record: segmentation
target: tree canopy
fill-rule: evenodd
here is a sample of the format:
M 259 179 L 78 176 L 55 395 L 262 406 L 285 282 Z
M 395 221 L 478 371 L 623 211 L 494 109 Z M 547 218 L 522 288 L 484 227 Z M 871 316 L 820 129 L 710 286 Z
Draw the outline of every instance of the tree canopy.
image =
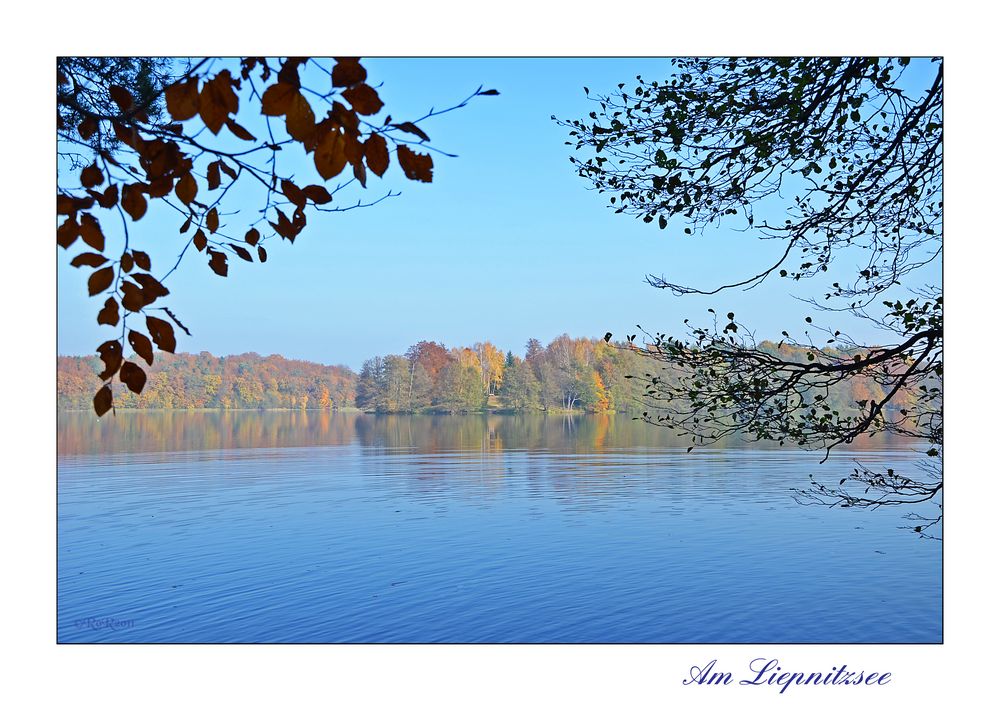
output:
M 943 299 L 938 271 L 942 249 L 943 67 L 939 59 L 817 58 L 677 58 L 670 78 L 648 81 L 638 76 L 633 86 L 593 97 L 596 107 L 587 118 L 560 121 L 569 131 L 576 171 L 593 189 L 608 194 L 613 210 L 665 228 L 681 223 L 685 235 L 725 226 L 780 245 L 776 259 L 760 270 L 716 286 L 691 287 L 671 277 L 648 275 L 649 284 L 679 294 L 716 294 L 731 288 L 751 289 L 772 276 L 804 287 L 809 279 L 826 278 L 829 282 L 804 300 L 832 321 L 849 314 L 887 340 L 856 341 L 836 326 L 819 327 L 809 315 L 801 336 L 785 330 L 778 347 L 763 345 L 732 310 L 701 327 L 689 323 L 685 337 L 646 332 L 639 349 L 669 369 L 669 375 L 647 374 L 644 419 L 691 436 L 692 447 L 736 433 L 753 440 L 771 440 L 826 451 L 864 435 L 886 432 L 925 439 L 929 458 L 918 475 L 858 468 L 835 486 L 814 483 L 799 493 L 801 500 L 846 506 L 919 505 L 941 495 Z M 882 395 L 858 399 L 849 411 L 831 406 L 831 391 L 865 379 L 879 384 Z M 918 533 L 941 520 L 910 513 Z M 893 399 L 906 392 L 915 396 L 906 407 L 892 410 Z M 781 353 L 783 345 L 804 352 L 804 359 Z
M 367 203 L 337 205 L 337 194 L 352 185 L 367 187 L 371 175 L 384 176 L 394 156 L 407 180 L 432 182 L 435 149 L 422 125 L 426 119 L 462 107 L 474 97 L 499 94 L 481 87 L 456 105 L 404 121 L 391 117 L 358 58 L 247 58 L 176 61 L 152 58 L 102 58 L 68 57 L 58 59 L 57 115 L 59 163 L 57 243 L 65 250 L 86 244 L 69 265 L 89 270 L 88 293 L 102 301 L 96 320 L 115 334 L 96 348 L 103 365 L 93 407 L 99 416 L 114 408 L 114 378 L 139 395 L 147 382 L 146 370 L 125 357 L 126 342 L 140 359 L 152 366 L 155 347 L 170 353 L 178 347 L 174 328 L 189 331 L 163 300 L 171 294 L 166 281 L 193 247 L 217 276 L 228 276 L 231 257 L 250 263 L 267 261 L 267 243 L 278 238 L 294 243 L 313 214 L 370 206 L 395 194 L 391 190 Z M 136 226 L 157 206 L 176 218 L 180 236 L 176 262 L 155 268 Z M 252 185 L 260 199 L 253 217 L 242 213 L 235 186 Z M 108 221 L 120 223 L 121 241 L 105 239 Z M 315 178 L 303 177 L 304 156 L 315 172 Z
M 127 392 L 116 399 L 117 409 L 307 409 L 336 410 L 356 407 L 373 413 L 458 413 L 500 410 L 507 412 L 544 412 L 638 413 L 642 404 L 636 399 L 639 384 L 627 376 L 654 372 L 659 362 L 622 342 L 562 335 L 554 338 L 544 348 L 538 340 L 527 341 L 525 358 L 508 351 L 504 356 L 490 341 L 449 348 L 438 342 L 420 341 L 400 355 L 374 356 L 364 362 L 359 375 L 343 365 L 324 365 L 272 355 L 265 357 L 251 353 L 218 358 L 210 354 L 160 353 L 148 372 L 147 383 L 141 395 Z M 99 357 L 63 357 L 58 358 L 57 405 L 64 410 L 91 409 L 92 395 L 101 386 Z M 884 393 L 876 382 L 859 378 L 830 390 L 827 401 L 833 409 L 846 410 L 857 400 L 883 399 Z M 761 346 L 788 360 L 805 361 L 805 350 L 765 342 Z M 890 410 L 908 409 L 916 397 L 908 392 L 896 395 L 889 404 Z

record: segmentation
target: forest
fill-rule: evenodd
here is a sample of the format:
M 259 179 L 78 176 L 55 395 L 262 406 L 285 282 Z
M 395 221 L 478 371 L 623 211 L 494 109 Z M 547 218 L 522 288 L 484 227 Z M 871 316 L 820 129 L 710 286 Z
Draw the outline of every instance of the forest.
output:
M 354 408 L 377 413 L 464 413 L 488 411 L 606 412 L 642 412 L 644 391 L 650 377 L 671 381 L 671 370 L 630 343 L 561 335 L 544 346 L 537 338 L 527 342 L 522 356 L 499 348 L 489 341 L 451 349 L 438 342 L 422 341 L 411 346 L 405 353 L 372 357 L 364 362 L 359 374 L 342 365 L 333 366 L 254 353 L 217 357 L 205 352 L 193 354 L 158 353 L 144 390 L 139 396 L 116 384 L 115 404 L 121 408 L 156 409 L 306 409 L 341 410 Z M 57 358 L 57 402 L 59 409 L 90 409 L 95 387 L 100 385 L 98 356 Z M 859 403 L 884 397 L 880 384 L 859 378 L 824 395 L 826 404 L 846 415 L 859 409 Z M 787 359 L 808 359 L 806 348 L 764 341 L 758 347 Z M 905 409 L 915 396 L 908 392 L 898 394 L 889 405 L 892 410 Z M 850 359 L 851 354 L 831 348 L 828 353 Z
M 255 353 L 218 357 L 205 352 L 197 354 L 174 354 L 158 352 L 155 365 L 149 369 L 148 381 L 142 393 L 137 395 L 121 384 L 115 384 L 115 405 L 124 408 L 183 409 L 209 408 L 228 409 L 258 408 L 263 409 L 340 409 L 354 405 L 356 376 L 349 368 L 288 359 L 277 355 L 263 357 Z M 91 409 L 95 386 L 100 387 L 100 358 L 94 357 L 58 357 L 57 402 L 60 409 Z

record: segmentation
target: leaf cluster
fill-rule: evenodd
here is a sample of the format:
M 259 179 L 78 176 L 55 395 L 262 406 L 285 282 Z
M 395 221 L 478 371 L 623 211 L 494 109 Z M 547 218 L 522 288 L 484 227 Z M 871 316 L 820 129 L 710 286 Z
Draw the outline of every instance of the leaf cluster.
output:
M 169 353 L 175 349 L 174 325 L 188 332 L 162 300 L 171 294 L 165 284 L 190 248 L 203 255 L 211 272 L 226 278 L 233 257 L 249 263 L 267 261 L 266 243 L 277 238 L 294 242 L 315 212 L 335 212 L 372 205 L 394 195 L 391 191 L 371 202 L 335 207 L 335 195 L 353 183 L 367 188 L 370 173 L 383 178 L 394 157 L 408 180 L 429 183 L 433 178 L 430 138 L 420 122 L 466 105 L 473 97 L 498 93 L 480 88 L 457 105 L 408 121 L 396 121 L 388 114 L 376 121 L 385 106 L 358 58 L 319 59 L 246 57 L 234 63 L 210 58 L 180 66 L 160 59 L 66 58 L 59 60 L 57 94 L 60 155 L 70 170 L 61 171 L 57 197 L 57 243 L 67 251 L 82 242 L 88 248 L 70 261 L 73 267 L 94 269 L 87 281 L 89 295 L 105 299 L 96 320 L 121 332 L 97 348 L 105 365 L 93 408 L 101 416 L 114 406 L 112 384 L 115 375 L 132 392 L 141 393 L 147 379 L 142 367 L 121 358 L 126 340 L 150 366 L 153 361 L 152 344 Z M 148 252 L 134 248 L 130 228 L 147 218 L 155 204 L 176 215 L 182 240 L 177 262 L 154 276 Z M 256 185 L 264 198 L 257 219 L 241 225 L 226 195 L 243 182 Z M 307 156 L 316 172 L 315 183 L 298 179 L 284 157 L 295 150 Z M 125 246 L 109 247 L 101 221 L 120 220 Z M 146 334 L 127 325 L 132 315 L 145 321 Z M 148 313 L 162 309 L 173 324 Z

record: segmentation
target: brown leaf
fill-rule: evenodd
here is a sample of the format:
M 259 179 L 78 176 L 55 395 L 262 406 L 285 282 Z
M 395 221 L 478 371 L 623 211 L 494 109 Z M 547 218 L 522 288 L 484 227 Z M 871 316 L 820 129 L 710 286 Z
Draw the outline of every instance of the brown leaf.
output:
M 94 296 L 110 287 L 114 279 L 114 269 L 110 266 L 94 272 L 88 280 L 88 291 L 90 296 Z
M 121 86 L 116 85 L 112 85 L 107 89 L 112 100 L 118 105 L 122 112 L 128 112 L 134 105 L 134 100 L 130 92 Z
M 238 179 L 237 178 L 237 172 L 220 159 L 218 163 L 221 169 L 234 180 Z
M 334 66 L 332 72 L 332 85 L 335 87 L 349 87 L 364 81 L 367 77 L 367 73 L 360 63 L 358 58 L 338 58 Z
M 355 178 L 359 181 L 363 188 L 366 188 L 366 173 L 365 168 L 363 163 L 359 162 L 353 165 L 353 171 Z
M 287 112 L 291 104 L 292 98 L 299 93 L 297 87 L 286 83 L 279 82 L 268 87 L 263 94 L 261 104 L 262 114 L 269 116 L 282 116 Z
M 342 144 L 345 157 L 347 161 L 355 167 L 363 162 L 364 154 L 364 149 L 363 144 L 358 141 L 357 137 L 348 133 L 344 133 L 342 140 Z
M 115 206 L 118 201 L 118 189 L 117 185 L 109 185 L 102 194 L 94 191 L 90 192 L 97 202 L 102 208 L 111 208 Z
M 278 81 L 295 86 L 296 88 L 300 86 L 299 71 L 300 65 L 305 64 L 309 59 L 305 57 L 289 57 L 283 62 L 278 74 Z
M 207 212 L 205 219 L 205 224 L 210 233 L 215 233 L 219 227 L 219 218 L 217 208 L 213 207 Z
M 95 162 L 84 168 L 81 172 L 80 177 L 81 185 L 86 188 L 93 188 L 103 183 L 104 179 L 103 174 Z
M 122 254 L 120 261 L 121 266 L 123 271 L 127 273 L 131 272 L 134 266 L 134 261 L 131 255 L 127 252 Z
M 153 350 L 151 341 L 144 335 L 134 330 L 130 330 L 128 336 L 128 340 L 136 354 L 143 358 L 149 366 L 153 364 Z
M 107 262 L 108 259 L 104 256 L 96 253 L 84 253 L 77 256 L 71 261 L 71 266 L 78 267 L 86 266 L 95 268 L 100 266 Z
M 223 277 L 227 276 L 228 272 L 228 264 L 227 257 L 225 253 L 209 249 L 208 252 L 210 256 L 209 267 L 217 274 Z
M 286 115 L 286 128 L 290 136 L 298 141 L 305 141 L 315 132 L 315 115 L 307 99 L 297 90 L 291 98 Z
M 245 241 L 252 246 L 257 245 L 260 238 L 260 234 L 258 230 L 252 227 L 245 235 Z
M 245 80 L 249 79 L 251 73 L 258 64 L 262 64 L 262 78 L 265 82 L 269 74 L 269 69 L 264 58 L 254 57 L 241 58 L 241 77 Z
M 281 185 L 282 193 L 295 205 L 300 208 L 305 206 L 306 202 L 306 197 L 301 189 L 292 182 L 286 179 L 281 179 Z
M 123 143 L 132 148 L 137 150 L 141 149 L 144 143 L 138 132 L 135 128 L 124 125 L 122 123 L 113 121 L 112 126 L 116 137 Z
M 344 91 L 342 96 L 351 104 L 353 109 L 360 114 L 367 115 L 371 115 L 376 113 L 384 106 L 376 91 L 367 84 L 360 84 Z
M 414 123 L 410 122 L 403 122 L 396 124 L 390 125 L 408 133 L 416 135 L 425 141 L 429 141 L 430 139 L 428 135 Z
M 305 214 L 298 208 L 293 215 L 294 221 L 290 221 L 286 215 L 279 209 L 275 209 L 278 219 L 277 223 L 269 221 L 269 223 L 279 235 L 293 243 L 295 238 L 305 226 Z
M 332 201 L 332 196 L 326 188 L 318 185 L 310 185 L 303 188 L 302 192 L 307 199 L 318 205 L 326 204 Z
M 122 307 L 131 313 L 138 313 L 146 304 L 142 294 L 142 288 L 129 281 L 124 281 L 122 284 Z
M 199 252 L 204 250 L 207 245 L 207 238 L 202 230 L 198 229 L 194 235 L 192 240 L 194 245 Z
M 258 256 L 261 263 L 266 262 L 267 258 L 267 253 L 263 246 L 257 246 Z
M 238 98 L 233 89 L 232 79 L 228 70 L 223 70 L 214 78 L 205 83 L 199 95 L 199 112 L 207 128 L 214 134 L 218 134 L 230 114 L 238 112 Z
M 86 210 L 93 206 L 95 200 L 91 197 L 81 198 L 71 196 L 67 194 L 57 194 L 57 214 L 70 215 L 80 210 Z
M 57 230 L 57 244 L 65 249 L 72 245 L 78 237 L 79 233 L 79 226 L 74 216 L 69 216 L 60 226 Z
M 400 165 L 408 179 L 415 180 L 428 183 L 432 182 L 432 177 L 433 161 L 430 155 L 416 153 L 411 150 L 405 145 L 399 145 L 397 149 L 397 157 Z
M 343 127 L 346 133 L 350 133 L 356 136 L 360 136 L 360 122 L 356 112 L 335 101 L 332 101 L 330 111 L 328 116 L 336 123 Z
M 171 353 L 175 352 L 176 346 L 176 340 L 173 328 L 169 323 L 161 319 L 147 315 L 146 324 L 152 338 L 160 350 Z
M 98 314 L 97 319 L 98 324 L 103 324 L 111 326 L 116 326 L 120 319 L 118 302 L 112 297 L 107 299 L 104 306 Z
M 255 141 L 256 137 L 243 127 L 232 119 L 230 118 L 226 120 L 226 125 L 233 134 L 238 138 L 247 141 Z
M 198 190 L 197 182 L 192 174 L 188 173 L 178 181 L 174 190 L 177 197 L 184 203 L 189 205 L 193 201 L 197 194 Z
M 208 190 L 215 190 L 221 185 L 220 166 L 220 161 L 216 161 L 210 163 L 207 167 L 207 184 Z
M 122 362 L 122 346 L 120 342 L 116 340 L 112 340 L 101 344 L 97 349 L 100 358 L 105 365 L 105 370 L 99 374 L 99 378 L 103 381 L 109 380 L 118 370 Z
M 132 256 L 136 265 L 143 270 L 149 271 L 151 268 L 151 260 L 147 253 L 142 251 L 134 250 L 132 252 Z
M 141 393 L 146 382 L 146 375 L 142 368 L 131 362 L 127 361 L 122 364 L 119 374 L 119 379 L 133 392 L 137 394 Z
M 199 113 L 199 83 L 198 78 L 192 77 L 185 81 L 176 83 L 166 89 L 165 94 L 167 108 L 172 118 L 176 121 L 182 121 L 190 119 Z
M 383 176 L 389 165 L 389 156 L 386 141 L 380 134 L 371 134 L 363 144 L 366 161 L 369 169 L 379 177 Z
M 174 174 L 181 174 L 188 170 L 191 160 L 182 153 L 175 142 L 156 139 L 148 141 L 144 144 L 140 153 L 142 163 L 150 180 L 163 179 L 171 179 Z
M 346 158 L 343 151 L 342 136 L 338 131 L 329 131 L 321 140 L 315 151 L 314 160 L 317 171 L 323 179 L 328 180 L 341 173 L 346 164 Z
M 93 399 L 93 405 L 98 418 L 107 413 L 112 407 L 113 403 L 112 392 L 109 385 L 105 385 L 97 391 Z
M 121 304 L 128 312 L 138 312 L 147 304 L 142 289 L 137 285 L 129 281 L 124 281 L 121 286 L 122 297 Z
M 78 127 L 78 132 L 83 140 L 88 140 L 98 131 L 99 125 L 98 121 L 93 116 L 89 116 L 82 120 Z
M 146 200 L 142 192 L 143 187 L 142 184 L 128 184 L 122 190 L 121 206 L 131 216 L 134 221 L 140 220 L 145 213 L 147 208 Z
M 192 220 L 189 215 L 179 230 L 179 233 L 183 234 L 190 228 Z
M 229 244 L 240 258 L 248 262 L 253 262 L 252 256 L 248 250 L 242 246 L 232 243 Z
M 160 177 L 151 181 L 144 191 L 152 198 L 161 198 L 168 195 L 174 188 L 173 177 Z
M 151 275 L 139 273 L 130 277 L 142 286 L 142 292 L 144 300 L 144 304 L 147 305 L 153 302 L 160 297 L 164 297 L 169 294 L 169 290 Z
M 83 241 L 88 245 L 98 251 L 104 251 L 105 239 L 98 222 L 96 218 L 90 214 L 84 213 L 80 218 L 79 234 Z

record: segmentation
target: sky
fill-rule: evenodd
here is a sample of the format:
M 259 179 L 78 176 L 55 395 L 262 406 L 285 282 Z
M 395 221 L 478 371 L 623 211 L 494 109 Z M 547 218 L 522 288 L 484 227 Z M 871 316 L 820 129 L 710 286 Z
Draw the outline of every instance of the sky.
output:
M 498 97 L 477 97 L 465 107 L 421 122 L 434 146 L 459 157 L 435 156 L 433 184 L 408 182 L 394 163 L 381 181 L 372 175 L 367 188 L 351 187 L 343 192 L 342 205 L 375 199 L 391 189 L 402 193 L 373 207 L 332 214 L 310 214 L 309 225 L 293 245 L 275 240 L 268 243 L 269 262 L 251 265 L 232 258 L 228 278 L 216 277 L 200 255 L 189 252 L 168 284 L 172 294 L 164 301 L 191 330 L 192 336 L 179 335 L 178 351 L 225 355 L 252 351 L 358 368 L 368 356 L 401 353 L 418 340 L 440 341 L 450 347 L 486 341 L 521 355 L 529 337 L 546 343 L 560 334 L 591 337 L 637 333 L 636 324 L 653 333 L 681 334 L 685 317 L 702 323 L 709 306 L 723 313 L 732 310 L 762 338 L 779 338 L 781 330 L 797 327 L 811 311 L 792 296 L 790 283 L 775 278 L 754 289 L 707 297 L 677 297 L 646 284 L 646 274 L 664 275 L 677 282 L 709 288 L 757 273 L 780 255 L 780 246 L 728 228 L 685 237 L 682 224 L 659 228 L 609 210 L 606 197 L 589 190 L 571 166 L 567 132 L 550 118 L 584 118 L 594 107 L 582 87 L 594 94 L 613 91 L 620 82 L 667 77 L 670 61 L 654 59 L 448 59 L 365 59 L 364 66 L 395 121 L 418 118 L 431 108 L 452 106 L 480 86 L 499 90 Z M 89 354 L 115 331 L 94 322 L 102 301 L 87 298 L 86 271 L 73 270 L 61 250 L 58 271 L 58 352 L 64 355 Z M 157 277 L 174 261 L 182 244 L 177 216 L 153 211 L 133 228 L 133 245 L 152 254 Z M 236 227 L 253 218 L 260 206 L 251 196 L 235 193 L 229 208 L 238 203 L 242 213 L 223 219 Z M 304 184 L 318 180 L 306 158 L 296 172 Z M 825 282 L 794 286 L 801 297 L 821 293 Z M 116 226 L 101 222 L 110 241 L 114 241 Z

